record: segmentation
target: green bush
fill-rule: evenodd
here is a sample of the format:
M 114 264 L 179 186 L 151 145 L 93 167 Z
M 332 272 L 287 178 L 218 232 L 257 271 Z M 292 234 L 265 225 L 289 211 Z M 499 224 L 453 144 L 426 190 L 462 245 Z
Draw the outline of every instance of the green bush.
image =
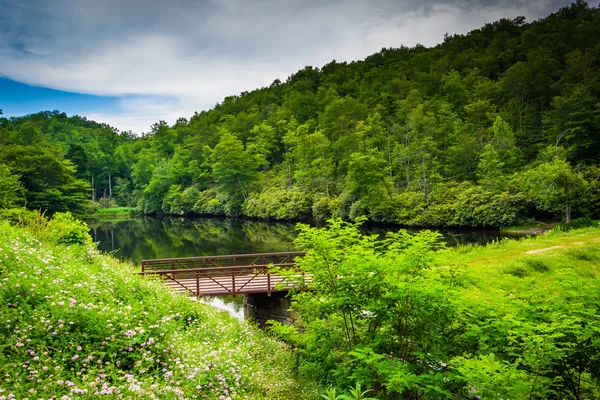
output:
M 570 224 L 566 225 L 563 225 L 564 228 L 573 229 L 577 229 L 590 227 L 594 227 L 598 226 L 598 222 L 593 220 L 591 217 L 587 216 L 581 218 L 573 219 Z
M 312 195 L 297 188 L 275 188 L 271 187 L 259 193 L 251 194 L 249 198 L 244 202 L 243 211 L 246 215 L 253 217 L 266 218 L 272 218 L 280 220 L 291 219 L 302 219 L 311 215 Z
M 335 199 L 325 195 L 320 196 L 315 198 L 312 207 L 312 213 L 313 217 L 320 221 L 323 221 L 332 216 L 333 210 L 335 206 Z
M 56 212 L 48 224 L 49 232 L 49 237 L 54 243 L 61 244 L 88 244 L 92 243 L 92 238 L 89 234 L 89 228 L 84 222 L 76 219 L 68 212 L 64 213 Z
M 202 215 L 225 215 L 225 201 L 224 196 L 219 193 L 216 189 L 209 189 L 198 193 L 198 198 L 192 209 L 196 213 Z

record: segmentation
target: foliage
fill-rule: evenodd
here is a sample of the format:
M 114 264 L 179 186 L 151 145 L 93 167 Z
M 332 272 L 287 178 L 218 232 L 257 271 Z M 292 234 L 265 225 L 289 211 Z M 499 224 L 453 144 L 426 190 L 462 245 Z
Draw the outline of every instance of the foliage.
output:
M 535 168 L 528 171 L 524 174 L 523 178 L 527 194 L 538 203 L 540 208 L 545 210 L 557 212 L 563 211 L 564 219 L 566 223 L 570 223 L 573 206 L 586 191 L 588 184 L 581 172 L 574 171 L 567 161 L 556 155 L 548 162 L 543 162 Z M 554 149 L 550 148 L 546 150 L 550 153 Z
M 96 201 L 104 196 L 122 206 L 136 206 L 142 213 L 244 215 L 263 218 L 294 219 L 312 216 L 321 219 L 336 216 L 351 220 L 364 216 L 372 221 L 417 226 L 510 226 L 526 219 L 580 216 L 600 217 L 599 153 L 600 107 L 600 9 L 579 0 L 547 17 L 527 24 L 524 18 L 501 19 L 463 35 L 449 35 L 437 47 L 386 48 L 360 61 L 338 63 L 333 61 L 319 68 L 308 67 L 271 86 L 227 97 L 213 108 L 179 120 L 171 126 L 161 120 L 140 137 L 77 116 L 69 117 L 58 112 L 45 112 L 19 118 L 0 118 L 0 164 L 10 169 L 9 194 L 1 203 L 22 204 L 22 196 L 28 207 L 55 211 L 78 210 L 86 199 Z M 565 148 L 554 161 L 546 148 Z M 502 210 L 495 216 L 494 206 Z
M 305 390 L 294 381 L 289 365 L 293 361 L 282 344 L 268 337 L 249 325 L 239 323 L 228 316 L 205 305 L 171 293 L 158 282 L 134 274 L 134 267 L 98 253 L 89 243 L 66 246 L 40 240 L 31 233 L 28 225 L 19 228 L 0 222 L 0 246 L 3 250 L 0 287 L 1 349 L 0 356 L 2 397 L 15 398 L 49 397 L 62 398 L 98 397 L 167 398 L 210 398 L 255 399 L 278 398 L 317 398 L 314 389 Z M 73 222 L 64 215 L 57 220 Z
M 412 236 L 402 231 L 382 237 L 360 235 L 358 225 L 330 219 L 326 228 L 311 228 L 301 224 L 296 246 L 308 252 L 299 262 L 310 277 L 310 291 L 301 290 L 307 283 L 292 273 L 289 278 L 297 283 L 297 290 L 292 292 L 292 305 L 303 316 L 300 329 L 272 323 L 272 331 L 296 348 L 300 375 L 337 388 L 360 384 L 373 391 L 377 398 L 467 398 L 471 397 L 525 399 L 540 398 L 595 398 L 600 392 L 600 342 L 596 339 L 600 331 L 600 282 L 597 268 L 599 247 L 596 241 L 598 228 L 553 232 L 534 240 L 502 241 L 483 247 L 435 250 L 440 247 L 438 234 L 425 232 Z M 339 398 L 337 392 L 331 388 L 323 398 Z M 546 251 L 569 247 L 552 253 Z
M 58 212 L 53 215 L 48 224 L 49 238 L 52 242 L 59 244 L 65 244 L 69 245 L 74 244 L 79 244 L 83 245 L 91 243 L 92 239 L 88 232 L 89 230 L 88 226 L 82 221 L 75 219 L 69 212 L 63 213 Z
M 112 208 L 102 208 L 97 210 L 95 214 L 100 215 L 112 215 L 125 214 L 129 215 L 133 213 L 135 209 L 131 207 L 114 207 Z
M 275 188 L 267 187 L 263 192 L 251 195 L 244 204 L 244 213 L 249 216 L 269 219 L 270 218 L 281 220 L 298 219 L 306 218 L 311 215 L 311 198 L 310 194 L 298 189 Z
M 18 205 L 24 200 L 23 193 L 24 189 L 18 175 L 11 175 L 10 169 L 5 165 L 0 164 L 0 208 L 11 208 Z

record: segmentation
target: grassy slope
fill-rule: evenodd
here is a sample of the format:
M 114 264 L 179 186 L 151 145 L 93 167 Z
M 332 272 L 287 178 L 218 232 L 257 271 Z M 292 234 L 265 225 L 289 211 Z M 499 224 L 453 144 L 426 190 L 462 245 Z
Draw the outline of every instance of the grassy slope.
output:
M 227 315 L 184 297 L 171 294 L 156 282 L 135 275 L 133 266 L 100 254 L 92 247 L 76 245 L 70 248 L 39 241 L 30 233 L 0 221 L 0 397 L 12 394 L 17 398 L 82 397 L 108 394 L 112 397 L 137 398 L 309 398 L 292 378 L 290 369 L 293 363 L 289 353 L 278 343 L 251 326 L 238 323 Z
M 462 299 L 471 306 L 499 310 L 505 313 L 521 313 L 525 304 L 550 304 L 567 310 L 577 303 L 578 292 L 585 293 L 586 289 L 579 291 L 577 287 L 600 287 L 600 228 L 586 228 L 563 232 L 554 229 L 542 235 L 517 241 L 507 239 L 484 246 L 466 246 L 442 251 L 437 254 L 435 264 L 443 268 L 460 269 L 463 273 L 460 280 Z

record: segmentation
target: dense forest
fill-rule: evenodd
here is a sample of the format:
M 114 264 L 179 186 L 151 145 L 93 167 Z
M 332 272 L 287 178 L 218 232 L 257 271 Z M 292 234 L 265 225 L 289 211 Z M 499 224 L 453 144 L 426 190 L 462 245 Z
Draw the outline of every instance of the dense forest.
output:
M 372 221 L 397 223 L 409 226 L 508 226 L 532 218 L 600 216 L 600 9 L 579 0 L 544 19 L 527 23 L 524 18 L 502 19 L 464 35 L 446 35 L 442 44 L 430 49 L 422 46 L 383 49 L 361 61 L 346 63 L 333 61 L 320 68 L 306 67 L 284 81 L 276 80 L 268 87 L 228 97 L 211 109 L 180 120 L 171 126 L 161 120 L 141 137 L 78 117 L 69 117 L 55 110 L 17 118 L 0 118 L 0 208 L 26 203 L 31 208 L 84 211 L 94 199 L 96 206 L 134 206 L 142 213 L 199 214 L 285 219 L 340 217 L 351 220 L 363 215 Z

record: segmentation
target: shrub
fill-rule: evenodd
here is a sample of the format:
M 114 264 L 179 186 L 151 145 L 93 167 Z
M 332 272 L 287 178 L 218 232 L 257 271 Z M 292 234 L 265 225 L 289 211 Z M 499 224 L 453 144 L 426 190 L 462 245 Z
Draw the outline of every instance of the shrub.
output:
M 89 234 L 89 228 L 84 222 L 76 219 L 68 212 L 64 213 L 56 212 L 48 224 L 49 232 L 49 238 L 54 242 L 58 244 L 87 244 L 92 243 L 92 238 Z
M 267 188 L 261 192 L 252 194 L 244 203 L 243 208 L 245 214 L 253 217 L 282 219 L 300 219 L 308 217 L 311 213 L 312 195 L 297 188 Z
M 196 213 L 203 215 L 225 215 L 225 201 L 224 196 L 219 193 L 216 189 L 209 189 L 198 193 L 198 198 L 192 209 Z
M 544 259 L 540 258 L 526 258 L 524 261 L 525 265 L 526 265 L 532 270 L 538 272 L 546 272 L 550 269 L 547 263 Z
M 335 205 L 335 200 L 329 196 L 323 195 L 315 198 L 312 208 L 312 213 L 313 217 L 320 221 L 323 221 L 330 217 L 331 217 L 333 209 Z

